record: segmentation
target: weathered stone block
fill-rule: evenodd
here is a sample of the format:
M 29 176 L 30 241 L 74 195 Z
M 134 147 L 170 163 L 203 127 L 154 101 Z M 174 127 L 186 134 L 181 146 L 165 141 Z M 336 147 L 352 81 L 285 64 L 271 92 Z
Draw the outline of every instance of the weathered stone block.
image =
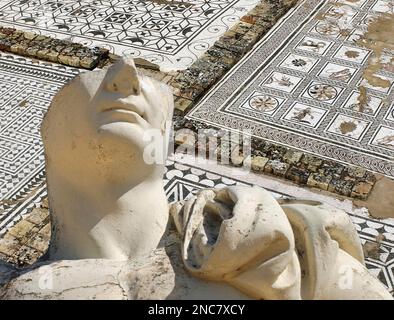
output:
M 239 22 L 231 28 L 231 32 L 232 31 L 239 34 L 244 35 L 250 30 L 253 25 L 252 23 L 249 23 L 241 19 L 241 21 Z
M 243 39 L 251 46 L 252 46 L 261 38 L 260 33 L 258 33 L 253 30 L 252 30 L 245 34 Z
M 24 245 L 15 253 L 9 261 L 15 264 L 20 267 L 26 266 L 27 265 L 31 265 L 37 261 L 42 255 L 42 252 L 28 246 Z
M 7 38 L 3 38 L 5 39 L 0 39 L 0 50 L 5 51 L 10 51 L 12 44 L 12 42 Z
M 28 40 L 34 40 L 37 36 L 38 35 L 32 32 L 24 31 L 23 33 L 23 37 Z
M 239 59 L 244 53 L 245 47 L 242 42 L 238 42 L 240 41 L 240 35 L 232 31 L 229 31 L 224 35 L 217 41 L 215 42 L 215 46 L 233 52 L 234 56 Z
M 36 46 L 32 46 L 34 47 L 28 47 L 26 50 L 26 54 L 31 57 L 37 57 L 37 53 L 40 49 L 40 47 Z
M 175 96 L 183 98 L 187 100 L 191 100 L 194 101 L 202 95 L 205 91 L 205 89 L 199 86 L 196 85 L 192 87 L 188 86 L 189 87 L 182 87 L 181 89 L 177 88 L 174 88 L 174 94 Z
M 246 35 L 253 34 L 257 35 L 259 39 L 264 35 L 265 35 L 268 30 L 267 29 L 265 26 L 260 26 L 262 25 L 255 24 Z
M 256 172 L 264 172 L 264 169 L 266 165 L 269 160 L 269 159 L 264 157 L 258 156 L 252 156 L 251 165 L 252 170 Z
M 329 184 L 328 191 L 342 195 L 348 197 L 350 197 L 355 184 L 355 180 L 353 179 L 332 179 L 332 180 Z
M 96 67 L 98 63 L 97 59 L 95 59 L 91 57 L 82 57 L 80 61 L 80 66 L 83 68 L 88 69 L 92 69 Z
M 38 35 L 35 39 L 35 41 L 38 41 L 44 44 L 45 43 L 49 43 L 53 40 L 51 38 L 43 35 Z
M 284 154 L 283 159 L 284 161 L 289 164 L 295 164 L 299 162 L 300 162 L 301 158 L 303 155 L 303 153 L 298 151 L 293 150 L 289 150 Z
M 323 160 L 314 156 L 308 154 L 304 154 L 304 155 L 301 159 L 301 163 L 305 165 L 308 169 L 314 172 L 316 172 L 319 166 L 320 168 L 321 164 L 322 166 Z
M 14 30 L 11 34 L 9 34 L 8 38 L 11 40 L 16 40 L 20 38 L 23 38 L 23 32 L 18 30 Z
M 189 99 L 185 99 L 180 97 L 177 97 L 175 100 L 175 108 L 183 113 L 185 113 L 192 107 L 193 101 Z
M 364 177 L 365 182 L 366 182 L 372 185 L 373 186 L 377 182 L 377 178 L 376 175 L 371 172 L 367 171 L 365 176 Z
M 11 52 L 17 54 L 22 55 L 26 55 L 27 50 L 28 46 L 27 44 L 22 42 L 18 42 L 18 43 L 12 45 L 10 49 Z
M 59 54 L 58 58 L 58 62 L 60 62 L 60 63 L 74 67 L 80 67 L 80 61 L 79 57 L 75 56 L 68 56 L 63 54 Z
M 8 233 L 1 239 L 0 240 L 0 253 L 7 257 L 11 256 L 19 249 L 20 245 L 19 240 L 15 237 L 9 233 Z
M 358 167 L 356 167 L 350 166 L 346 168 L 344 174 L 350 177 L 355 178 L 363 178 L 366 174 L 367 171 L 365 169 Z
M 218 61 L 228 69 L 229 69 L 235 64 L 238 59 L 235 55 L 235 54 L 230 51 L 226 50 L 223 50 L 223 49 L 216 46 L 212 46 L 205 54 L 209 57 L 211 57 L 208 59 L 215 59 L 214 62 Z
M 49 245 L 49 240 L 50 238 L 43 235 L 44 234 L 37 233 L 31 238 L 27 244 L 30 247 L 41 253 L 45 253 L 48 249 Z
M 291 166 L 289 170 L 288 170 L 286 174 L 286 178 L 295 182 L 298 184 L 307 184 L 308 179 L 310 174 L 309 170 L 308 170 L 304 168 L 300 168 L 295 166 Z
M 206 60 L 199 59 L 190 67 L 188 71 L 183 73 L 189 73 L 191 78 L 193 78 L 193 82 L 206 89 L 210 87 L 214 83 L 226 72 L 226 68 L 223 64 L 210 61 Z
M 324 190 L 328 190 L 329 183 L 331 182 L 332 178 L 331 176 L 325 176 L 321 174 L 317 173 L 314 173 L 310 175 L 308 179 L 307 184 L 309 187 L 313 187 L 318 188 Z
M 49 211 L 44 209 L 38 208 L 37 208 L 33 210 L 29 216 L 28 215 L 26 219 L 29 223 L 30 222 L 35 225 L 41 225 L 44 221 L 49 219 Z
M 45 59 L 43 60 L 47 59 L 47 54 L 49 53 L 49 49 L 41 49 L 37 51 L 37 53 L 36 58 L 41 59 Z
M 344 171 L 345 170 L 345 166 L 341 164 L 334 161 L 328 160 L 323 160 L 322 164 L 318 170 L 318 171 L 321 175 L 335 177 L 340 177 Z
M 290 166 L 287 164 L 277 160 L 269 160 L 266 165 L 264 169 L 264 172 L 278 176 L 283 177 L 285 176 Z
M 258 18 L 258 17 L 254 15 L 253 16 L 251 12 L 249 14 L 242 17 L 241 20 L 243 22 L 253 25 L 255 24 Z
M 44 227 L 43 226 L 39 232 L 39 234 L 46 238 L 50 239 L 51 235 L 51 224 L 49 223 L 47 223 Z

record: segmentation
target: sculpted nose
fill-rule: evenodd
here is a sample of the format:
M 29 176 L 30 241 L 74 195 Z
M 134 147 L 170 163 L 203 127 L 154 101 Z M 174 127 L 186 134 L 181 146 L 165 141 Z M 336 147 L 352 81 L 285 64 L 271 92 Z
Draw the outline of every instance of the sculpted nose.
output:
M 141 91 L 141 84 L 138 72 L 133 59 L 124 57 L 109 68 L 105 81 L 107 91 L 115 93 L 119 93 L 125 96 L 134 95 L 140 95 Z

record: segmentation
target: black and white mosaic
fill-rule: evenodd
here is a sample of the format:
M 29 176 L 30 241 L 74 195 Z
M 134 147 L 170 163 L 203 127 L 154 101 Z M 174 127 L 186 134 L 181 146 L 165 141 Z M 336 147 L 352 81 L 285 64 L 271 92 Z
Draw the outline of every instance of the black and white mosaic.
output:
M 369 23 L 383 13 L 392 13 L 394 4 L 392 0 L 329 1 L 309 0 L 303 2 L 291 12 L 220 82 L 211 91 L 186 117 L 206 122 L 214 126 L 240 130 L 251 130 L 252 134 L 258 137 L 320 156 L 344 163 L 360 166 L 372 171 L 394 177 L 394 89 L 394 69 L 392 63 L 394 56 L 387 50 L 381 58 L 383 66 L 375 75 L 381 79 L 380 83 L 370 83 L 364 76 L 373 52 L 358 41 L 367 30 Z
M 136 57 L 143 57 L 168 69 L 184 69 L 191 64 L 237 21 L 257 4 L 259 0 L 217 0 L 207 1 L 203 0 L 177 1 L 105 0 L 62 0 L 58 1 L 48 0 L 0 0 L 0 25 L 11 25 L 21 29 L 29 29 L 41 34 L 54 35 L 58 38 L 69 38 L 73 41 L 82 43 L 89 46 L 99 46 L 104 47 L 119 55 L 130 54 Z
M 45 163 L 40 133 L 40 126 L 44 115 L 51 102 L 53 97 L 61 87 L 77 74 L 79 70 L 61 66 L 38 62 L 15 56 L 1 53 L 0 58 L 0 231 L 11 225 L 15 220 L 21 217 L 21 213 L 26 211 L 26 198 L 30 200 L 41 190 L 45 181 L 44 170 Z

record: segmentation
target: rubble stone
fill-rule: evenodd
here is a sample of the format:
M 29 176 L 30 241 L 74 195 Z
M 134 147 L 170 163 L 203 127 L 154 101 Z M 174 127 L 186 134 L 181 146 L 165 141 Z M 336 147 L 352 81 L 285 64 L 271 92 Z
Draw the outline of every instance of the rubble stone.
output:
M 329 183 L 330 183 L 332 179 L 330 176 L 326 176 L 318 173 L 314 173 L 310 175 L 308 179 L 307 184 L 309 187 L 313 187 L 318 188 L 322 190 L 328 190 Z
M 286 173 L 289 168 L 289 165 L 285 163 L 281 162 L 277 160 L 269 160 L 266 165 L 264 169 L 264 172 L 278 176 L 283 177 L 285 177 Z
M 251 167 L 253 171 L 258 172 L 264 172 L 264 169 L 266 165 L 269 160 L 269 159 L 264 157 L 258 156 L 253 156 L 251 162 Z
M 297 183 L 298 184 L 303 185 L 307 184 L 307 183 L 310 173 L 307 169 L 303 168 L 300 168 L 295 166 L 291 166 L 289 170 L 288 170 L 286 174 L 286 178 Z

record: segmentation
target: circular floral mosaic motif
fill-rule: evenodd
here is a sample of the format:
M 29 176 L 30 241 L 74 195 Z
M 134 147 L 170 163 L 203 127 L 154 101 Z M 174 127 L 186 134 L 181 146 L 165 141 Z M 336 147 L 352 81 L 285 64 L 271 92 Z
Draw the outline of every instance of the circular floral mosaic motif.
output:
M 308 64 L 307 63 L 305 60 L 301 59 L 294 59 L 293 61 L 292 59 L 292 64 L 297 67 L 302 67 Z
M 337 96 L 337 90 L 333 87 L 329 85 L 322 84 L 318 84 L 316 85 L 312 85 L 308 90 L 308 94 L 314 99 L 321 101 L 334 100 Z
M 325 35 L 334 36 L 339 34 L 341 30 L 340 29 L 336 24 L 324 23 L 323 24 L 319 24 L 316 28 L 316 31 L 320 34 Z
M 249 102 L 250 106 L 255 109 L 259 111 L 265 112 L 269 112 L 273 111 L 277 108 L 279 104 L 278 100 L 272 97 L 264 95 L 257 95 L 259 96 L 254 96 Z

